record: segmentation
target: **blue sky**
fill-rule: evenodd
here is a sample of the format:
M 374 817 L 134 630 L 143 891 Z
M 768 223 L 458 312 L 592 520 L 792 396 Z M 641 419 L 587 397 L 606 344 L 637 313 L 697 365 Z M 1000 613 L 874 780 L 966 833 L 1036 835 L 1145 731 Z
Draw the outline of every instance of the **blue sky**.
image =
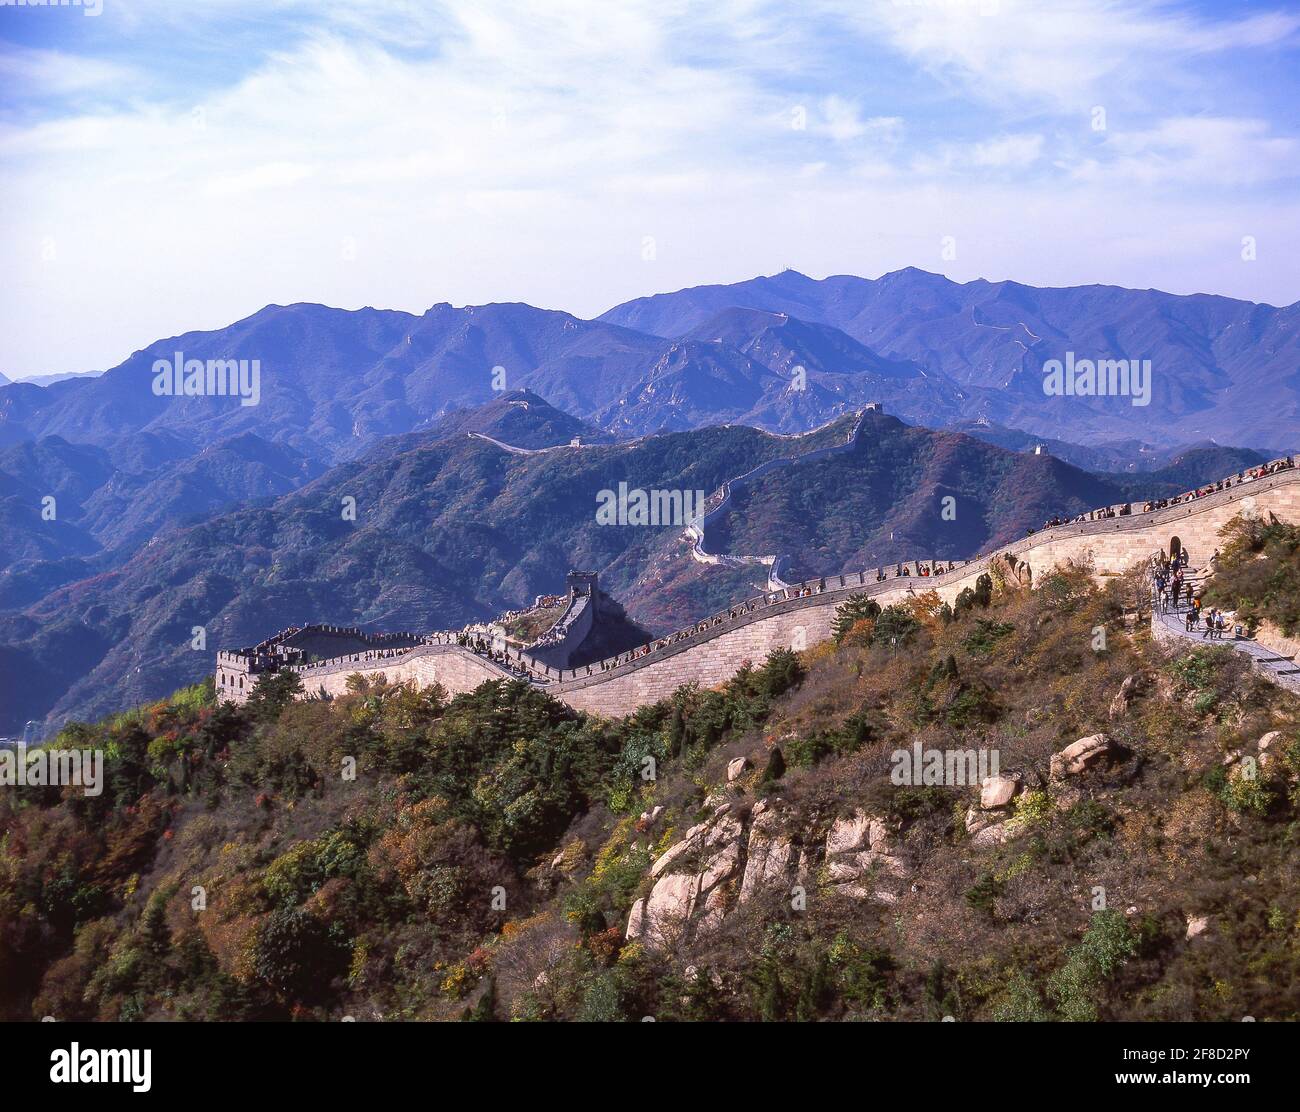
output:
M 1291 303 L 1300 297 L 1300 6 L 1290 3 L 1046 0 L 673 1 L 325 0 L 91 0 L 103 8 L 0 6 L 0 241 L 7 282 L 0 314 L 0 371 L 12 376 L 107 367 L 160 336 L 226 324 L 267 304 L 306 300 L 422 311 L 431 304 L 520 300 L 590 316 L 635 295 L 795 268 L 817 277 L 847 272 L 873 276 L 911 264 L 963 280 L 1011 278 L 1044 286 L 1100 282 Z

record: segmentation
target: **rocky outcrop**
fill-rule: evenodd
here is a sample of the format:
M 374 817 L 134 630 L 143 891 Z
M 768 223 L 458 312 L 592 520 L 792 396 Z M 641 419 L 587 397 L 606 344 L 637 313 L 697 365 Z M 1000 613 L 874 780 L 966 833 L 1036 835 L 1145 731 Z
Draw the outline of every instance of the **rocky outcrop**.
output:
M 878 887 L 877 882 L 903 878 L 908 873 L 905 863 L 894 854 L 887 826 L 883 819 L 858 810 L 852 816 L 836 819 L 828 832 L 825 845 L 826 874 L 833 888 L 841 894 L 859 898 L 873 897 L 883 902 L 894 903 L 898 897 L 889 887 Z
M 793 843 L 790 834 L 782 829 L 781 812 L 771 803 L 766 800 L 757 803 L 752 811 L 745 869 L 738 898 L 740 903 L 745 903 L 761 891 L 785 886 L 794 856 Z
M 1109 758 L 1115 751 L 1115 745 L 1108 735 L 1101 733 L 1082 738 L 1052 756 L 1050 762 L 1050 778 L 1054 781 L 1079 774 Z
M 995 775 L 985 778 L 981 786 L 980 807 L 986 811 L 1009 807 L 1020 788 L 1019 777 Z
M 668 946 L 685 937 L 700 937 L 718 928 L 732 909 L 766 891 L 788 892 L 806 869 L 806 858 L 800 853 L 778 802 L 760 801 L 747 814 L 730 803 L 719 804 L 708 819 L 692 827 L 655 861 L 650 871 L 654 884 L 647 896 L 633 904 L 625 935 L 655 949 Z
M 1142 677 L 1137 674 L 1131 674 L 1123 680 L 1109 707 L 1109 719 L 1114 720 L 1127 714 L 1134 699 L 1139 692 L 1142 684 Z
M 718 929 L 735 910 L 764 896 L 792 899 L 799 889 L 818 883 L 824 893 L 891 904 L 899 900 L 910 872 L 895 843 L 896 834 L 884 818 L 860 809 L 834 820 L 822 838 L 809 839 L 793 820 L 793 813 L 778 798 L 760 800 L 747 810 L 732 788 L 733 799 L 719 803 L 705 820 L 691 827 L 653 862 L 650 872 L 652 885 L 647 895 L 632 906 L 625 937 L 656 949 L 669 947 L 682 940 L 699 939 Z M 1017 777 L 1010 788 L 1000 784 L 989 784 L 990 798 L 1000 799 L 1020 789 Z
M 672 874 L 660 878 L 647 898 L 635 902 L 631 911 L 626 936 L 629 940 L 639 939 L 649 946 L 658 948 L 673 944 L 681 938 L 694 909 L 699 890 L 699 877 L 687 874 Z
M 1019 559 L 1012 553 L 1001 553 L 989 559 L 989 570 L 994 580 L 1003 588 L 1013 590 L 1027 589 L 1032 587 L 1032 570 L 1027 562 Z
M 1011 814 L 1014 802 L 1023 785 L 1019 773 L 1008 775 L 996 775 L 985 778 L 981 785 L 979 805 L 968 808 L 965 817 L 965 826 L 974 846 L 984 846 L 1004 843 L 1012 836 L 1013 830 L 1005 821 Z

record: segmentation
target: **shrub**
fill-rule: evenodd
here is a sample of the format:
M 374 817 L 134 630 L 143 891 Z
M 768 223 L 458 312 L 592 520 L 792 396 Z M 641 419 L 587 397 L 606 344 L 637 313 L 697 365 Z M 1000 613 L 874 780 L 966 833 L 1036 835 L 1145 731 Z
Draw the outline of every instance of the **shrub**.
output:
M 1111 978 L 1120 966 L 1137 952 L 1138 941 L 1124 916 L 1117 910 L 1103 910 L 1095 913 L 1081 941 L 1067 952 L 1066 962 L 1048 981 L 1048 993 L 1056 1002 L 1062 1018 L 1071 1021 L 1094 1021 L 1098 1018 L 1099 996 L 1105 981 Z
M 831 629 L 836 643 L 841 643 L 857 623 L 876 619 L 881 613 L 881 607 L 875 600 L 864 594 L 853 594 L 836 609 Z
M 317 1000 L 326 996 L 331 980 L 347 969 L 349 948 L 339 940 L 320 919 L 303 909 L 282 907 L 271 913 L 263 921 L 255 939 L 252 969 L 260 980 L 291 999 Z

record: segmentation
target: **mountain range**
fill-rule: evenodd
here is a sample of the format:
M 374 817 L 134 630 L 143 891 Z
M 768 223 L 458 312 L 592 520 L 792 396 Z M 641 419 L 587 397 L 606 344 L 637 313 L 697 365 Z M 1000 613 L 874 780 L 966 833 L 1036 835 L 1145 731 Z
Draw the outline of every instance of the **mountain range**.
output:
M 483 404 L 504 391 L 527 387 L 560 408 L 620 436 L 739 422 L 786 433 L 806 431 L 874 400 L 908 421 L 935 427 L 978 421 L 1073 443 L 1135 440 L 1167 449 L 1202 441 L 1289 450 L 1300 445 L 1300 304 L 1279 308 L 1211 295 L 1184 296 L 1103 286 L 1040 289 L 1012 282 L 961 283 L 909 268 L 874 280 L 844 275 L 817 281 L 793 271 L 727 286 L 705 286 L 629 301 L 592 320 L 516 303 L 463 307 L 437 304 L 421 316 L 371 308 L 347 311 L 307 304 L 271 306 L 225 328 L 158 340 L 100 376 L 71 378 L 42 387 L 20 382 L 0 386 L 0 445 L 57 436 L 106 449 L 114 460 L 141 433 L 176 436 L 195 453 L 208 444 L 249 432 L 328 464 L 355 457 L 383 436 L 424 429 L 453 409 Z M 229 397 L 159 397 L 152 392 L 153 363 L 179 353 L 186 359 L 256 359 L 261 371 L 261 403 L 248 407 Z M 1131 397 L 1046 396 L 1042 365 L 1071 353 L 1077 358 L 1151 360 L 1151 404 L 1135 406 Z

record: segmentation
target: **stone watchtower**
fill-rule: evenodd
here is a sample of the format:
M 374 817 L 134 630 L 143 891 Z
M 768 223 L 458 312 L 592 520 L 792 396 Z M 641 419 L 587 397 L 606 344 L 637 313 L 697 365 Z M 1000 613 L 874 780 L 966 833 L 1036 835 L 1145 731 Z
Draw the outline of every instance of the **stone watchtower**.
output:
M 589 597 L 595 600 L 598 594 L 598 574 L 594 572 L 570 571 L 565 578 L 572 598 Z

